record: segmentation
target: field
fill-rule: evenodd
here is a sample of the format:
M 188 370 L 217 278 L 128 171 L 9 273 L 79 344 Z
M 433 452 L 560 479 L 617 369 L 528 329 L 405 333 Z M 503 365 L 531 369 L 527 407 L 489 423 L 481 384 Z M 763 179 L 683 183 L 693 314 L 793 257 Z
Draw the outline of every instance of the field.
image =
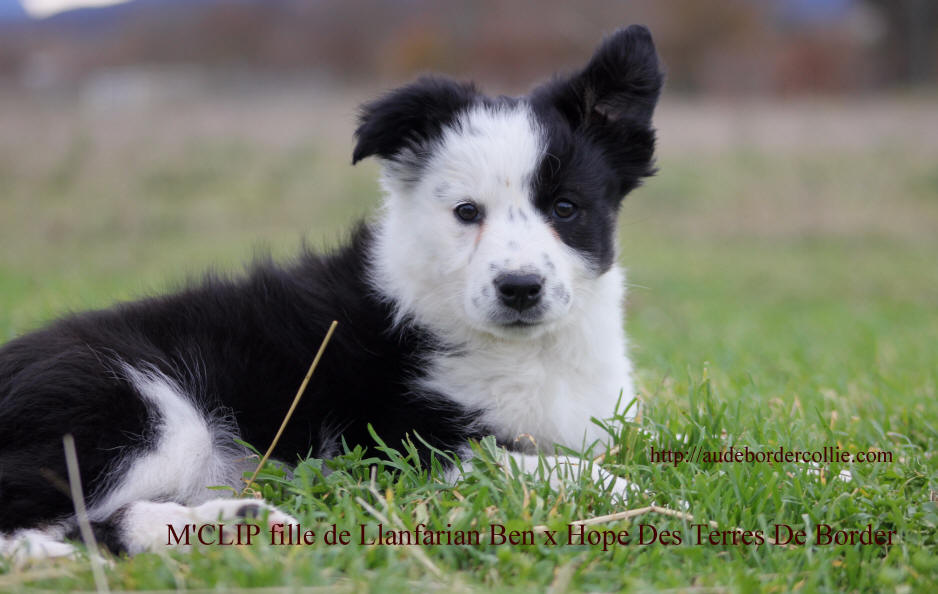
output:
M 684 535 L 680 545 L 545 544 L 539 533 L 534 545 L 410 546 L 203 547 L 190 554 L 148 554 L 109 565 L 105 575 L 111 589 L 227 589 L 278 586 L 364 591 L 670 590 L 690 592 L 891 590 L 932 592 L 938 584 L 938 230 L 938 116 L 933 97 L 892 97 L 872 100 L 734 104 L 667 101 L 660 110 L 660 174 L 627 198 L 621 217 L 621 259 L 630 274 L 627 325 L 644 409 L 641 422 L 617 436 L 618 446 L 601 463 L 636 484 L 642 494 L 622 506 L 585 481 L 555 493 L 538 480 L 508 481 L 482 443 L 477 466 L 453 489 L 432 469 L 416 469 L 404 446 L 372 475 L 369 449 L 326 463 L 335 471 L 324 477 L 320 460 L 302 461 L 290 481 L 274 469 L 266 473 L 265 492 L 321 535 L 332 525 L 355 531 L 360 524 L 433 529 L 526 530 L 541 525 L 566 537 L 568 523 L 654 503 L 691 513 L 694 519 L 654 514 L 595 524 L 590 529 L 638 532 L 642 523 Z M 350 167 L 354 105 L 371 92 L 336 94 L 294 90 L 104 108 L 91 104 L 0 96 L 0 339 L 7 340 L 59 315 L 172 288 L 210 267 L 234 273 L 259 252 L 285 259 L 304 241 L 319 248 L 337 244 L 353 219 L 373 211 L 379 198 L 373 163 Z M 893 545 L 736 545 L 696 543 L 697 525 L 709 522 L 724 532 L 737 527 L 772 535 L 777 524 L 813 535 L 818 527 L 896 530 Z M 652 459 L 653 450 L 721 452 L 731 446 L 757 451 L 842 449 L 891 455 L 891 461 L 850 464 L 663 462 Z M 85 559 L 15 568 L 0 559 L 0 590 L 97 588 Z

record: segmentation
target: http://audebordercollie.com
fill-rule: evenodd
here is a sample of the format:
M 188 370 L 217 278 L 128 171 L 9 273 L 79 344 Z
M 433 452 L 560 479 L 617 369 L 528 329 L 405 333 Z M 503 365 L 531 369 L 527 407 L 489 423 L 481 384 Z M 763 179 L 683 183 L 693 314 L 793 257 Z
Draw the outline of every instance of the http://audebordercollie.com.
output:
M 343 445 L 376 446 L 368 426 L 389 446 L 410 438 L 426 463 L 436 450 L 449 451 L 471 465 L 470 442 L 492 434 L 521 471 L 536 470 L 540 454 L 551 465 L 577 468 L 577 460 L 556 455 L 555 445 L 579 451 L 603 444 L 610 434 L 590 419 L 609 419 L 618 406 L 632 414 L 634 394 L 623 326 L 624 275 L 617 263 L 617 214 L 623 198 L 653 172 L 654 133 L 651 120 L 664 78 L 649 31 L 633 25 L 606 38 L 585 67 L 569 76 L 555 78 L 522 97 L 487 97 L 471 85 L 439 77 L 423 77 L 362 106 L 352 162 L 373 156 L 381 161 L 384 204 L 375 220 L 357 225 L 346 245 L 327 255 L 305 252 L 288 265 L 260 263 L 238 278 L 209 277 L 178 292 L 66 317 L 0 347 L 0 554 L 33 557 L 70 555 L 79 534 L 75 503 L 69 495 L 64 436 L 73 436 L 89 522 L 98 541 L 113 552 L 135 553 L 165 547 L 167 527 L 257 515 L 273 526 L 293 518 L 263 501 L 225 498 L 211 486 L 244 487 L 244 474 L 258 462 L 241 443 L 270 444 L 332 320 L 339 325 L 273 456 L 288 464 L 307 454 L 325 459 L 343 453 Z M 594 465 L 581 463 L 614 497 L 628 492 L 629 484 Z M 444 459 L 451 480 L 458 480 L 458 467 Z

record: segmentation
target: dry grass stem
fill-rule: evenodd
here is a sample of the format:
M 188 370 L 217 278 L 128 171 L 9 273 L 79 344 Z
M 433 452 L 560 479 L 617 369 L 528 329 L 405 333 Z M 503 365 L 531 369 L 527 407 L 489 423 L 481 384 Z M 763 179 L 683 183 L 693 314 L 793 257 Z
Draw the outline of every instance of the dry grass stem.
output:
M 441 571 L 426 554 L 421 546 L 419 545 L 413 547 L 405 546 L 401 546 L 402 549 L 413 554 L 417 560 L 427 568 L 432 574 L 438 578 L 442 578 L 443 575 Z M 373 516 L 381 522 L 389 526 L 395 525 L 401 530 L 408 530 L 396 516 L 393 517 L 394 523 L 385 515 L 369 504 L 365 500 L 360 497 L 356 497 L 356 502 Z M 375 495 L 380 500 L 379 494 L 375 491 Z
M 110 591 L 102 567 L 102 560 L 98 553 L 97 545 L 88 516 L 84 501 L 74 438 L 71 434 L 65 434 L 63 440 L 71 498 L 74 505 L 81 537 L 89 552 L 91 566 L 93 577 L 97 591 L 105 593 Z
M 338 322 L 334 320 L 331 324 L 311 364 L 309 369 L 296 394 L 291 405 L 286 414 L 272 442 L 253 473 L 242 492 L 242 497 L 252 487 L 261 469 L 265 464 L 274 450 L 299 402 L 306 389 L 312 375 L 317 367 L 324 352 L 337 326 Z
M 592 517 L 573 521 L 570 525 L 586 526 L 619 521 L 651 513 L 656 513 L 681 519 L 690 522 L 696 521 L 692 514 L 655 505 L 651 505 L 606 515 Z M 544 525 L 538 525 L 533 528 L 534 531 L 541 532 L 548 530 L 548 527 Z M 706 523 L 714 529 L 719 529 L 719 524 L 713 520 Z M 780 545 L 773 539 L 766 537 L 766 541 L 777 546 L 787 547 L 789 545 Z M 729 529 L 736 533 L 743 533 L 744 531 L 738 527 L 734 527 Z

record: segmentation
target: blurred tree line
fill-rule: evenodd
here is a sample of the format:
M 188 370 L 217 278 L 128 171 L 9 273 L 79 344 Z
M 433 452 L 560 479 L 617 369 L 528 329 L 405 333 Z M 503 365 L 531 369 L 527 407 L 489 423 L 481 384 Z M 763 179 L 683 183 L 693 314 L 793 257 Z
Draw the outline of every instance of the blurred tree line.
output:
M 104 8 L 75 10 L 41 20 L 0 24 L 0 81 L 4 84 L 47 86 L 72 84 L 103 70 L 132 67 L 160 68 L 181 66 L 218 71 L 315 76 L 346 83 L 395 81 L 422 71 L 440 71 L 499 84 L 508 89 L 523 89 L 531 79 L 579 65 L 603 34 L 628 23 L 641 22 L 652 28 L 667 68 L 671 92 L 742 94 L 838 93 L 933 83 L 937 77 L 938 2 L 927 0 L 569 0 L 462 1 L 451 0 L 140 0 Z

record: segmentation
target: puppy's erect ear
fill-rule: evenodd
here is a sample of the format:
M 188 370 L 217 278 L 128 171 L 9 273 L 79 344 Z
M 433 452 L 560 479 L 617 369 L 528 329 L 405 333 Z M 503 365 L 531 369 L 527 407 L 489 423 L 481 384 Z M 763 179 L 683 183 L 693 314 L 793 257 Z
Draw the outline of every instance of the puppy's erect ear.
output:
M 570 125 L 574 131 L 584 134 L 598 143 L 619 175 L 623 195 L 639 184 L 640 178 L 654 173 L 653 158 L 655 135 L 650 121 L 660 93 L 664 77 L 650 32 L 644 26 L 633 25 L 617 32 L 605 39 L 585 68 L 568 78 L 555 80 L 536 90 L 532 95 L 532 101 L 538 106 L 555 109 Z
M 353 164 L 372 155 L 389 160 L 406 160 L 419 159 L 427 145 L 440 135 L 444 127 L 453 122 L 456 116 L 470 106 L 479 96 L 473 85 L 460 83 L 442 77 L 424 77 L 408 85 L 395 90 L 362 107 L 356 132 L 357 143 L 353 153 Z
M 644 26 L 633 25 L 605 39 L 588 64 L 579 74 L 568 80 L 567 97 L 557 97 L 565 102 L 561 107 L 567 117 L 579 123 L 588 124 L 596 118 L 614 122 L 625 119 L 637 124 L 649 125 L 653 111 L 658 99 L 664 78 L 650 32 Z

